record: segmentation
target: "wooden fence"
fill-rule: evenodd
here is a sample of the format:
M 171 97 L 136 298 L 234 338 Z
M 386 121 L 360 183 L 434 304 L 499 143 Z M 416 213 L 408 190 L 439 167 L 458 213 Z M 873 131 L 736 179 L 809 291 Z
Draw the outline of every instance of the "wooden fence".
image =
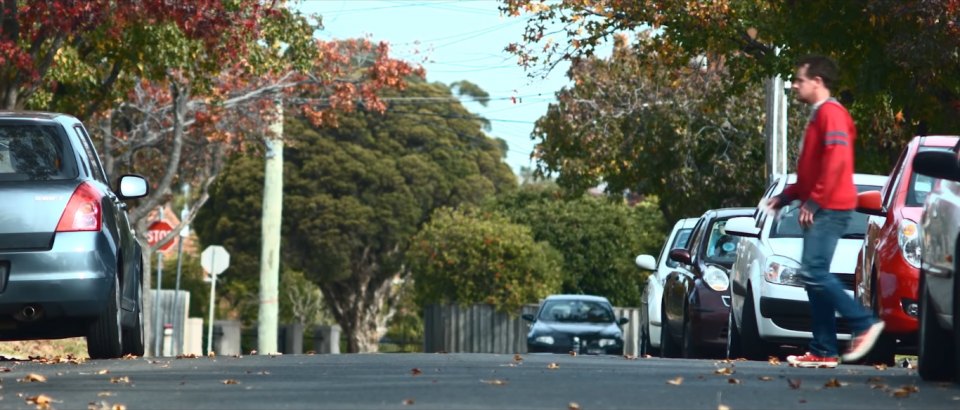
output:
M 502 354 L 527 353 L 526 337 L 531 323 L 524 320 L 519 315 L 526 313 L 535 314 L 538 306 L 533 304 L 523 306 L 520 313 L 513 315 L 496 311 L 492 305 L 477 304 L 468 306 L 448 305 L 429 305 L 425 308 L 424 323 L 424 352 L 433 353 L 439 352 L 456 353 L 489 353 Z M 626 308 L 614 307 L 614 312 L 617 317 L 625 317 L 630 320 L 623 326 L 625 347 L 624 355 L 637 355 L 638 351 L 640 308 Z

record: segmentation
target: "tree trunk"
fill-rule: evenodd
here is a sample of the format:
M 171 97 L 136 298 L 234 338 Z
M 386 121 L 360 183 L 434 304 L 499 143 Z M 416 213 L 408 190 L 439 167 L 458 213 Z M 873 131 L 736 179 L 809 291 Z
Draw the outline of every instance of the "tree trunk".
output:
M 341 281 L 330 283 L 320 283 L 319 286 L 324 297 L 324 302 L 342 329 L 347 342 L 347 353 L 376 353 L 379 348 L 379 339 L 385 331 L 385 322 L 389 315 L 391 303 L 396 296 L 392 286 L 393 275 L 383 273 L 379 271 L 379 265 L 368 260 L 369 254 L 360 259 L 366 262 L 355 264 L 364 266 L 356 268 L 351 277 Z

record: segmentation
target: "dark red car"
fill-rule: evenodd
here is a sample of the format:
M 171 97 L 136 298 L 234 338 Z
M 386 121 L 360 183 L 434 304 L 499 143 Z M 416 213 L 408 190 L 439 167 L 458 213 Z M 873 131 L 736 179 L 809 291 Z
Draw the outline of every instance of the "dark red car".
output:
M 914 173 L 912 162 L 917 153 L 932 150 L 950 150 L 958 141 L 957 137 L 932 136 L 928 137 L 915 137 L 903 150 L 882 191 L 869 191 L 859 194 L 858 211 L 870 214 L 865 240 L 859 256 L 855 273 L 855 295 L 865 306 L 869 306 L 886 324 L 884 333 L 865 360 L 869 363 L 880 363 L 893 364 L 896 353 L 916 354 L 918 325 L 918 290 L 921 255 L 921 242 L 918 229 L 926 196 L 933 189 L 934 178 Z
M 736 258 L 736 249 L 739 237 L 726 234 L 724 227 L 728 219 L 736 217 L 752 216 L 755 208 L 727 208 L 706 211 L 694 227 L 686 247 L 671 250 L 667 256 L 680 264 L 667 273 L 664 284 L 662 308 L 661 357 L 679 357 L 692 358 L 712 356 L 722 356 L 726 349 L 730 303 L 729 288 L 729 272 Z

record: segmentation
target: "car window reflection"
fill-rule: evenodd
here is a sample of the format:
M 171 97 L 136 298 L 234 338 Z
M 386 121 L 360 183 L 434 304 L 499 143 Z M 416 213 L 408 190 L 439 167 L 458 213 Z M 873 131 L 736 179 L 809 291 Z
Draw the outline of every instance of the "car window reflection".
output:
M 65 174 L 63 140 L 54 126 L 13 125 L 11 126 L 0 126 L 0 180 L 10 181 L 63 179 L 74 176 Z

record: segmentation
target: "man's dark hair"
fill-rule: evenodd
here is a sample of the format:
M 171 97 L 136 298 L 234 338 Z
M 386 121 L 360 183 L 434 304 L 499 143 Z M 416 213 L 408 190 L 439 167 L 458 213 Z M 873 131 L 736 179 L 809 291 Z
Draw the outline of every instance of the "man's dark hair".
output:
M 839 69 L 836 63 L 828 57 L 820 55 L 809 55 L 799 59 L 795 67 L 799 68 L 805 66 L 807 67 L 807 75 L 810 79 L 820 76 L 826 88 L 832 92 L 835 92 L 835 87 L 839 79 Z

